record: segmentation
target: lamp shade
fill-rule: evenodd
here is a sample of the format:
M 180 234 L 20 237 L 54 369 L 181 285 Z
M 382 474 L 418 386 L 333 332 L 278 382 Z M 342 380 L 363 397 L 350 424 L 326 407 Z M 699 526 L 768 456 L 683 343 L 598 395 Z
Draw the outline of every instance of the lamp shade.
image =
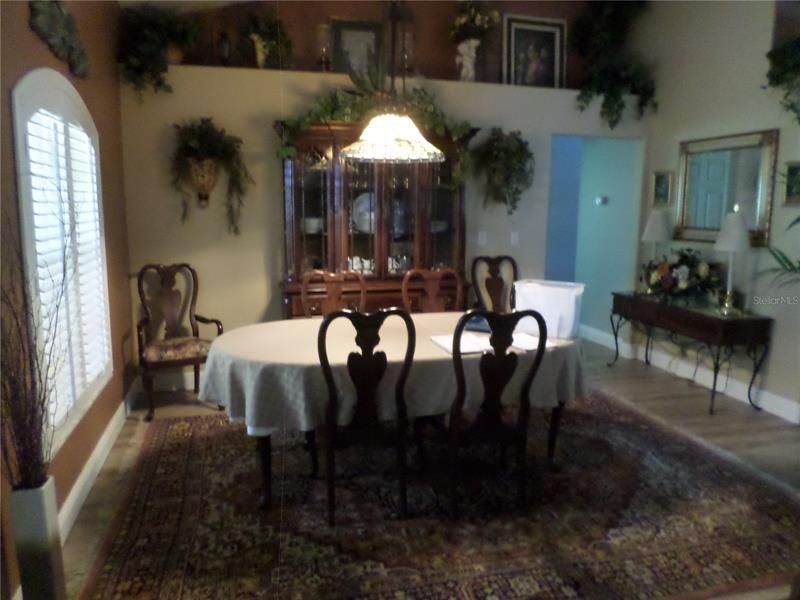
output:
M 372 118 L 362 133 L 358 141 L 342 149 L 341 156 L 346 160 L 366 162 L 412 163 L 423 162 L 444 162 L 444 154 L 424 138 L 409 116 L 397 114 L 383 114 Z
M 737 252 L 741 252 L 745 250 L 749 247 L 749 234 L 742 213 L 738 212 L 731 212 L 726 215 L 721 228 L 717 236 L 714 248 L 715 251 Z
M 653 210 L 650 214 L 641 238 L 642 242 L 665 242 L 670 241 L 672 237 L 670 229 L 668 216 L 665 210 Z

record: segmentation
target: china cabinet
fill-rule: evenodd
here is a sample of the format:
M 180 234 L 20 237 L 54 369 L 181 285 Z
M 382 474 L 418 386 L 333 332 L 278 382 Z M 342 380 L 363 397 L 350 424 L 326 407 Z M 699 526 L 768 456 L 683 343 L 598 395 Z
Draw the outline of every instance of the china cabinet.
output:
M 447 267 L 455 268 L 463 278 L 464 244 L 463 189 L 452 184 L 452 164 L 458 148 L 452 143 L 426 133 L 426 138 L 445 152 L 447 159 L 443 164 L 382 164 L 349 162 L 340 159 L 340 150 L 357 139 L 365 125 L 359 123 L 328 123 L 311 125 L 294 139 L 297 155 L 284 161 L 283 170 L 286 262 L 282 287 L 285 317 L 303 316 L 299 286 L 303 273 L 312 269 L 359 272 L 366 278 L 368 311 L 391 306 L 402 306 L 401 283 L 407 269 Z M 343 295 L 342 308 L 356 307 L 359 295 L 358 284 L 352 283 Z M 320 299 L 326 294 L 322 283 L 310 286 L 309 297 Z M 423 282 L 415 282 L 409 291 L 412 298 L 423 293 Z M 453 308 L 457 308 L 455 284 L 449 281 Z M 284 124 L 276 121 L 275 128 L 280 133 Z

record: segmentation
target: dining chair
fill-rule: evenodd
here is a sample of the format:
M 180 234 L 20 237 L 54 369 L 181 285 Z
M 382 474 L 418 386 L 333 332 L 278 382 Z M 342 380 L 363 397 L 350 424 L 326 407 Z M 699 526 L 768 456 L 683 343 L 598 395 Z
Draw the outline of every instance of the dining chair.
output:
M 517 476 L 517 502 L 520 507 L 524 506 L 525 500 L 527 435 L 530 411 L 530 389 L 544 357 L 547 335 L 547 329 L 543 317 L 533 309 L 504 314 L 478 309 L 467 311 L 459 320 L 454 331 L 452 352 L 457 388 L 456 395 L 450 411 L 447 435 L 451 494 L 451 508 L 454 516 L 458 515 L 458 451 L 461 446 L 480 444 L 491 445 L 503 455 L 507 447 L 511 446 L 515 453 Z M 483 399 L 476 417 L 470 420 L 464 415 L 464 404 L 467 393 L 466 379 L 461 347 L 461 339 L 467 322 L 476 317 L 483 317 L 491 330 L 490 341 L 492 352 L 486 352 L 479 358 L 479 370 L 484 392 Z M 513 333 L 519 321 L 527 317 L 533 318 L 538 326 L 538 343 L 529 367 L 525 373 L 518 401 L 513 411 L 501 404 L 503 391 L 511 380 L 520 362 L 520 357 L 509 349 L 513 341 Z
M 198 274 L 187 262 L 169 265 L 147 264 L 140 269 L 137 278 L 137 288 L 143 315 L 137 325 L 139 359 L 143 382 L 149 405 L 145 420 L 150 422 L 154 415 L 153 381 L 156 372 L 166 369 L 174 369 L 189 366 L 194 367 L 194 393 L 199 393 L 199 368 L 206 360 L 211 341 L 199 336 L 199 324 L 215 324 L 218 336 L 224 332 L 221 320 L 203 317 L 195 312 L 198 293 Z
M 471 270 L 472 284 L 480 307 L 490 311 L 506 313 L 510 313 L 514 308 L 514 283 L 518 278 L 518 268 L 514 258 L 507 255 L 494 256 L 496 257 L 478 256 L 473 259 Z
M 366 311 L 366 284 L 362 274 L 354 271 L 333 272 L 321 270 L 311 270 L 305 272 L 301 279 L 301 304 L 306 318 L 315 315 L 324 315 L 345 308 L 356 309 L 360 312 Z M 345 286 L 346 280 L 355 280 L 358 284 L 360 292 L 358 303 L 353 303 L 346 294 Z M 321 290 L 324 294 L 321 298 L 316 295 L 312 299 L 309 295 L 309 289 L 313 281 L 321 285 L 315 291 Z
M 404 394 L 406 380 L 412 364 L 416 343 L 416 334 L 413 322 L 406 311 L 396 308 L 388 308 L 369 314 L 347 310 L 338 311 L 324 316 L 318 335 L 318 352 L 322 371 L 328 391 L 328 400 L 326 408 L 326 467 L 328 520 L 330 527 L 335 525 L 335 450 L 339 436 L 345 437 L 371 445 L 393 440 L 396 446 L 399 489 L 399 514 L 405 518 L 407 511 L 406 486 L 406 432 L 408 419 Z M 380 340 L 380 330 L 386 320 L 395 315 L 404 321 L 407 337 L 405 354 L 394 390 L 396 413 L 394 432 L 379 422 L 376 394 L 377 388 L 387 369 L 387 357 L 383 351 L 374 352 Z M 348 319 L 356 331 L 355 342 L 362 352 L 351 352 L 347 359 L 347 372 L 355 388 L 356 396 L 353 417 L 349 425 L 343 428 L 338 427 L 339 396 L 328 356 L 327 336 L 330 325 L 338 319 Z
M 401 291 L 403 304 L 406 311 L 413 312 L 415 307 L 420 312 L 443 312 L 449 310 L 462 310 L 463 304 L 463 286 L 461 278 L 456 270 L 449 268 L 441 268 L 433 270 L 415 268 L 407 271 L 402 279 Z M 452 296 L 443 294 L 442 282 L 446 279 L 453 279 L 456 287 L 456 294 L 455 303 L 453 303 Z M 413 296 L 408 292 L 412 280 L 421 279 L 423 284 L 422 294 L 418 296 Z

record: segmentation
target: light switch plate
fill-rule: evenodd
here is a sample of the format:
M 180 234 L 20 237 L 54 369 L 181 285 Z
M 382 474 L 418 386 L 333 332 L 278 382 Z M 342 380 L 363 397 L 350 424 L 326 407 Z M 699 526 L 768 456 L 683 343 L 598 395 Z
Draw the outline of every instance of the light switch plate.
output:
M 486 246 L 487 242 L 487 235 L 486 231 L 479 231 L 478 234 L 478 245 L 481 246 Z
M 518 246 L 519 242 L 519 232 L 517 231 L 511 231 L 510 238 L 510 242 L 511 246 Z

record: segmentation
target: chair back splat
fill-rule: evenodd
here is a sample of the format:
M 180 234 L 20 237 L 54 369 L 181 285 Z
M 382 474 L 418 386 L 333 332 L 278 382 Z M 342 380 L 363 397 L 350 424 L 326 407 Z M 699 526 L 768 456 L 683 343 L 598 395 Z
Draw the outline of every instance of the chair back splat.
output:
M 518 504 L 523 505 L 525 497 L 525 461 L 530 410 L 530 393 L 532 385 L 545 353 L 547 334 L 545 321 L 537 311 L 529 310 L 506 314 L 477 309 L 468 311 L 457 323 L 453 338 L 453 358 L 457 387 L 456 396 L 450 410 L 449 439 L 452 509 L 457 514 L 457 495 L 458 447 L 478 443 L 514 447 L 518 473 Z M 460 345 L 463 332 L 468 322 L 475 317 L 484 317 L 491 330 L 490 341 L 493 351 L 484 353 L 479 360 L 479 370 L 484 393 L 478 414 L 472 422 L 464 422 L 464 404 L 467 394 L 467 387 L 464 364 Z M 511 380 L 520 362 L 520 356 L 509 350 L 513 342 L 513 333 L 519 321 L 529 316 L 537 322 L 539 333 L 537 347 L 524 376 L 518 401 L 516 418 L 504 418 L 504 408 L 501 403 L 503 392 Z M 528 354 L 522 359 L 527 362 Z
M 422 312 L 443 312 L 449 310 L 463 310 L 463 285 L 462 280 L 457 271 L 451 268 L 441 268 L 436 270 L 420 269 L 411 269 L 407 271 L 403 278 L 401 289 L 404 307 L 409 312 L 413 312 L 412 308 L 417 308 Z M 444 293 L 442 282 L 448 278 L 454 281 L 456 294 L 454 303 L 451 296 Z M 413 298 L 409 289 L 411 281 L 416 279 L 421 279 L 423 287 L 421 295 Z
M 399 488 L 399 504 L 401 517 L 406 515 L 406 432 L 408 419 L 404 393 L 406 381 L 412 364 L 416 343 L 416 334 L 413 322 L 407 312 L 395 307 L 368 314 L 347 310 L 336 311 L 324 317 L 318 333 L 318 352 L 323 375 L 328 391 L 328 402 L 326 408 L 326 473 L 328 492 L 328 521 L 332 527 L 335 523 L 335 451 L 338 434 L 339 396 L 328 354 L 327 335 L 331 324 L 338 319 L 347 319 L 356 331 L 355 343 L 362 352 L 351 352 L 347 358 L 347 371 L 356 389 L 356 401 L 353 419 L 347 427 L 346 434 L 371 444 L 393 438 L 396 447 Z M 387 319 L 396 315 L 405 323 L 407 342 L 403 360 L 395 387 L 396 428 L 389 436 L 379 422 L 377 399 L 377 388 L 387 369 L 387 358 L 384 351 L 374 351 L 380 341 L 380 330 Z
M 304 273 L 301 280 L 301 302 L 305 316 L 309 317 L 320 314 L 325 315 L 349 306 L 353 309 L 357 308 L 362 314 L 366 309 L 366 300 L 367 292 L 365 280 L 361 273 L 352 271 L 333 272 L 320 270 L 312 270 Z M 355 281 L 358 285 L 359 296 L 357 303 L 350 301 L 351 290 L 346 289 L 348 280 Z M 321 297 L 318 293 L 319 289 L 315 290 L 316 294 L 313 298 L 309 295 L 309 287 L 316 282 L 324 293 Z
M 479 304 L 484 309 L 496 312 L 509 313 L 514 309 L 514 293 L 513 284 L 518 278 L 518 271 L 516 262 L 512 256 L 504 255 L 495 257 L 481 256 L 475 257 L 472 263 L 471 274 L 473 287 Z

